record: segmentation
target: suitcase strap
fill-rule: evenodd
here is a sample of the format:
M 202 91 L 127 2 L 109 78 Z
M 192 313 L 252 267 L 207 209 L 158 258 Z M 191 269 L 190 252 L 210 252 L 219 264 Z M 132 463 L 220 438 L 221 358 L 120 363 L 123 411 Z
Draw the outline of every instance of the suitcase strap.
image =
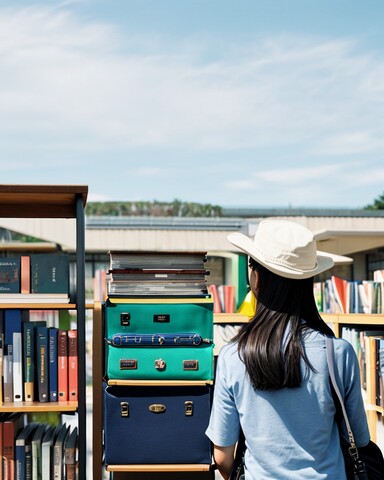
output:
M 212 344 L 212 339 L 203 339 L 200 335 L 193 333 L 183 333 L 173 334 L 169 333 L 161 334 L 162 333 L 154 334 L 126 334 L 116 333 L 111 338 L 105 339 L 107 344 L 115 347 L 150 346 L 198 346 L 204 343 L 207 344 Z

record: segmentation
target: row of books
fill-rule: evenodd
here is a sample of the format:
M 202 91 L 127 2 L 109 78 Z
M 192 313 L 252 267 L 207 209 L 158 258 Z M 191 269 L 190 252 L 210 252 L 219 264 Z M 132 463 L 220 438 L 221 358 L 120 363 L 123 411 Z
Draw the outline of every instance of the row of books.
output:
M 109 251 L 110 263 L 107 275 L 107 296 L 111 297 L 172 296 L 194 296 L 199 297 L 208 295 L 206 277 L 209 273 L 205 268 L 206 252 L 127 252 L 115 252 Z
M 359 361 L 361 382 L 363 390 L 367 390 L 367 379 L 368 375 L 367 366 L 368 355 L 374 370 L 374 381 L 372 386 L 374 390 L 373 396 L 370 400 L 377 405 L 384 408 L 384 331 L 362 330 L 350 327 L 342 327 L 341 336 L 352 344 Z
M 213 284 L 208 286 L 208 291 L 212 296 L 214 304 L 214 313 L 235 313 L 235 287 L 232 285 L 217 285 Z
M 314 282 L 314 293 L 317 306 L 320 312 L 327 313 L 362 313 L 369 314 L 384 313 L 383 297 L 384 295 L 384 282 L 375 280 L 349 281 L 333 275 L 331 278 L 323 282 Z
M 0 303 L 27 301 L 62 302 L 69 301 L 69 280 L 70 276 L 69 265 L 69 256 L 66 254 L 60 254 L 52 253 L 50 254 L 41 254 L 25 255 L 10 257 L 0 257 Z
M 10 413 L 0 415 L 0 447 L 2 480 L 75 480 L 77 475 L 77 444 L 78 438 L 77 427 L 69 427 L 65 423 L 57 426 L 35 422 L 27 423 L 26 416 L 20 413 Z
M 29 321 L 28 311 L 16 309 L 0 310 L 0 353 L 2 380 L 0 388 L 2 388 L 1 396 L 3 403 L 27 401 L 51 402 L 78 401 L 78 365 L 77 330 L 73 329 L 68 330 L 47 326 L 47 321 Z

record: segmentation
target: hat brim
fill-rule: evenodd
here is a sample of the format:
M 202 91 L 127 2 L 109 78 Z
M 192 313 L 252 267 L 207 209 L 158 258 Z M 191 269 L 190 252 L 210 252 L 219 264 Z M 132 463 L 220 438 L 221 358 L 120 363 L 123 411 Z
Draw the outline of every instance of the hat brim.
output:
M 288 267 L 270 262 L 264 259 L 256 248 L 253 241 L 247 236 L 238 232 L 228 234 L 227 240 L 233 245 L 240 249 L 266 268 L 276 274 L 285 278 L 298 279 L 303 279 L 310 278 L 331 268 L 334 264 L 333 259 L 324 252 L 317 251 L 317 263 L 315 268 L 310 270 L 300 270 L 292 269 Z

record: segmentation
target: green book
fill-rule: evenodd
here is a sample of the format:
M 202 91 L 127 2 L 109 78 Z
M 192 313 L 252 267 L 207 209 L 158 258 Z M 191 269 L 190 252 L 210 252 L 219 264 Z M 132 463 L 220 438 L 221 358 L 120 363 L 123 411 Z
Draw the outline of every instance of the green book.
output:
M 31 275 L 31 293 L 58 293 L 69 294 L 69 256 L 65 254 L 35 254 L 30 255 Z

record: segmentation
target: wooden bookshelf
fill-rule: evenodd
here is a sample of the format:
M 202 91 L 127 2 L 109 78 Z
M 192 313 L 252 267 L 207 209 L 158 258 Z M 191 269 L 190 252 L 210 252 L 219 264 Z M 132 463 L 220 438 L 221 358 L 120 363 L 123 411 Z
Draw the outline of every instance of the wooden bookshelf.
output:
M 37 218 L 68 219 L 75 219 L 76 255 L 76 282 L 73 303 L 56 303 L 10 302 L 0 304 L 0 309 L 45 310 L 72 310 L 76 311 L 78 339 L 78 402 L 0 402 L 0 412 L 19 412 L 23 413 L 40 412 L 77 413 L 78 439 L 78 480 L 86 480 L 86 459 L 87 455 L 86 446 L 86 392 L 85 347 L 86 343 L 85 326 L 85 215 L 84 211 L 89 187 L 81 185 L 0 185 L 0 217 L 7 218 Z M 26 244 L 26 252 L 31 244 Z M 3 244 L 2 251 L 6 251 Z M 12 252 L 12 243 L 9 248 Z

